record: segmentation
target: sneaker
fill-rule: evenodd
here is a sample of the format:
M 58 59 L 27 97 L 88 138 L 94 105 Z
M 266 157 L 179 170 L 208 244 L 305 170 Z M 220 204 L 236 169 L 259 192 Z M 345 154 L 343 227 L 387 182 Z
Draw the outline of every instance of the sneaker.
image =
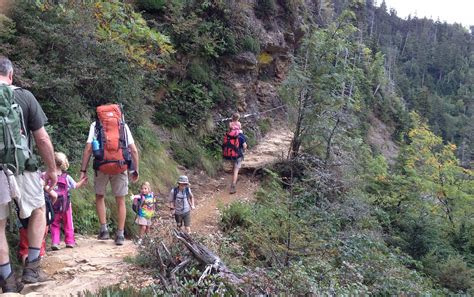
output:
M 22 282 L 26 284 L 30 284 L 39 282 L 43 282 L 48 280 L 48 276 L 41 270 L 40 265 L 40 257 L 37 258 L 37 259 L 30 262 L 27 258 L 26 263 L 26 264 L 23 270 L 22 281 Z
M 115 238 L 115 244 L 119 246 L 123 245 L 125 240 L 124 236 L 122 235 L 119 236 L 118 234 Z
M 60 246 L 56 244 L 53 244 L 51 247 L 52 250 L 55 251 L 60 250 Z
M 15 293 L 19 293 L 23 289 L 24 285 L 16 279 L 14 272 L 12 271 L 8 277 L 4 280 L 0 278 L 0 286 L 2 289 L 2 293 L 8 293 L 10 292 Z
M 230 192 L 228 193 L 232 194 L 236 193 L 236 189 L 234 184 L 232 184 L 230 188 Z
M 75 244 L 66 244 L 66 248 L 74 248 L 75 246 Z
M 98 239 L 101 240 L 106 240 L 110 239 L 109 233 L 108 230 L 104 230 L 106 231 L 100 231 L 99 236 L 98 234 Z

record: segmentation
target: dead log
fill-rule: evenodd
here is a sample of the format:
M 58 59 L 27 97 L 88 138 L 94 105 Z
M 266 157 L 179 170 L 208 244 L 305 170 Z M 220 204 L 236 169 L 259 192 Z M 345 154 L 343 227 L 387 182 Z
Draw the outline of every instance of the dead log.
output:
M 174 230 L 174 234 L 177 239 L 181 241 L 196 259 L 202 264 L 209 266 L 205 269 L 208 271 L 213 269 L 215 271 L 222 277 L 227 279 L 232 283 L 236 285 L 242 284 L 243 280 L 238 277 L 238 276 L 228 269 L 226 265 L 222 262 L 220 258 L 203 245 L 195 241 L 186 233 L 178 230 Z

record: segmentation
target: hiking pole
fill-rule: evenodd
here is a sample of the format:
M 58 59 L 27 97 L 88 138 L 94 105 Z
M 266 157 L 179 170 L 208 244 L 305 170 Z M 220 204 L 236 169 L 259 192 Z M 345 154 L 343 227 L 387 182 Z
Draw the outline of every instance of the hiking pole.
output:
M 261 115 L 269 112 L 272 111 L 285 107 L 285 105 L 281 105 L 281 106 L 276 107 L 265 111 L 253 113 L 247 114 L 242 116 L 241 118 L 246 118 L 252 116 Z M 222 122 L 227 121 L 232 119 L 230 116 L 229 118 L 225 118 L 217 120 L 214 121 L 216 122 Z

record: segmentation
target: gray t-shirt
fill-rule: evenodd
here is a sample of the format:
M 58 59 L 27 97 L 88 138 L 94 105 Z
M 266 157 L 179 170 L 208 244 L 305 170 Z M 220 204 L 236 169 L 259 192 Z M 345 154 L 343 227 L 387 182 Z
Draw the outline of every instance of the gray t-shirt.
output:
M 45 114 L 37 100 L 32 93 L 27 90 L 20 88 L 16 88 L 14 91 L 14 101 L 19 104 L 22 110 L 25 124 L 26 128 L 29 133 L 33 132 L 43 127 L 47 122 L 47 118 Z
M 190 197 L 186 197 L 186 188 L 182 191 L 178 190 L 176 197 L 176 199 L 174 199 L 174 187 L 170 192 L 169 198 L 169 202 L 174 202 L 175 212 L 175 214 L 181 215 L 186 213 L 190 211 L 190 207 L 189 200 L 192 195 L 191 189 L 189 188 L 188 187 Z

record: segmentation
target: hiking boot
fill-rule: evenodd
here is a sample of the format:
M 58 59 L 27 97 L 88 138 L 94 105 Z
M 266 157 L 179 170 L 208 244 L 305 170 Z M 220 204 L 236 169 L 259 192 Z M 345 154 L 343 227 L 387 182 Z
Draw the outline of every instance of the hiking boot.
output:
M 0 286 L 2 289 L 2 293 L 10 293 L 8 292 L 19 293 L 23 289 L 24 285 L 20 282 L 16 280 L 15 275 L 12 271 L 8 277 L 4 280 L 0 278 Z
M 55 244 L 51 246 L 51 249 L 54 251 L 60 250 L 60 246 L 56 244 Z
M 23 270 L 22 282 L 26 284 L 30 284 L 39 282 L 43 282 L 48 280 L 48 276 L 41 270 L 40 265 L 40 257 L 37 258 L 37 259 L 30 262 L 27 258 L 26 263 L 26 264 Z
M 228 193 L 232 194 L 236 193 L 236 189 L 234 184 L 232 184 L 230 188 L 230 192 Z
M 66 248 L 74 248 L 75 246 L 75 244 L 66 244 Z
M 98 234 L 98 239 L 101 240 L 106 240 L 110 239 L 110 236 L 108 230 L 104 230 L 106 231 L 100 231 L 99 236 Z
M 117 235 L 115 238 L 115 244 L 119 246 L 123 245 L 125 240 L 124 236 L 122 235 Z

